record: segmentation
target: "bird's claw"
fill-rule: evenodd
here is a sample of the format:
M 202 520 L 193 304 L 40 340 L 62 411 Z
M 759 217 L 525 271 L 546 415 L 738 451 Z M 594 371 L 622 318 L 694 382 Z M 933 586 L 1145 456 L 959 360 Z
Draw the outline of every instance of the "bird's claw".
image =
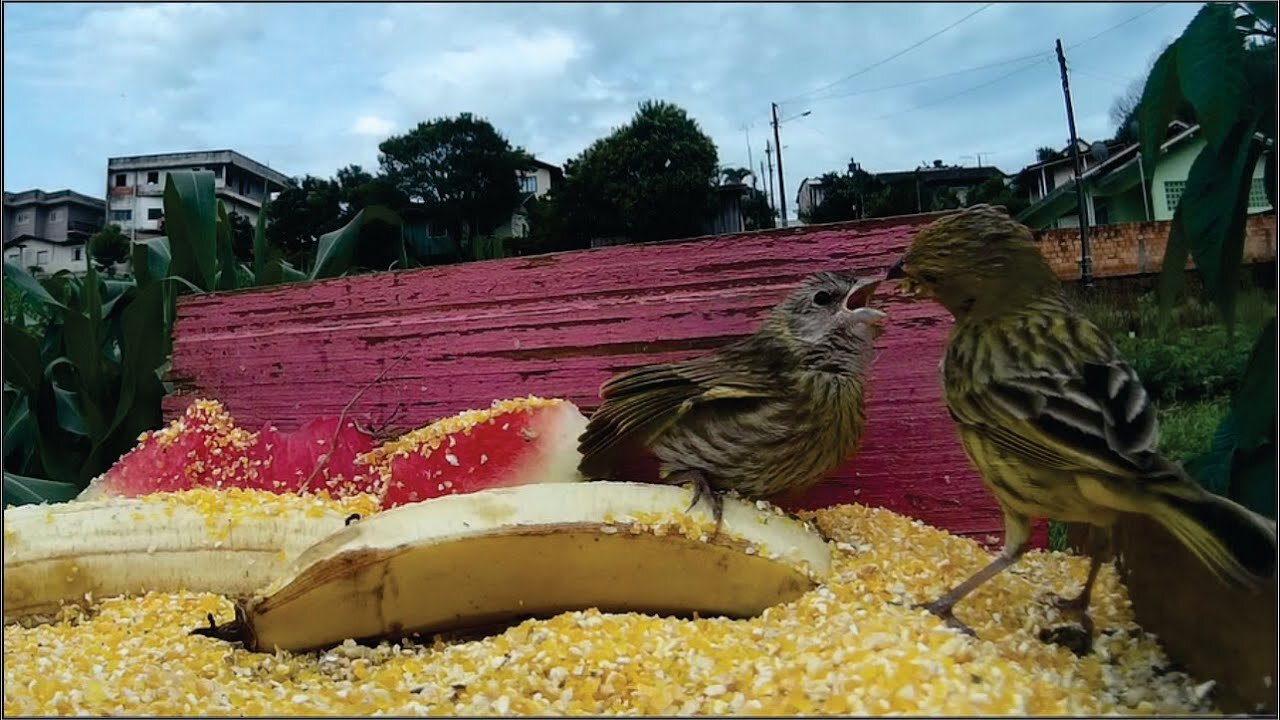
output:
M 934 602 L 916 605 L 914 609 L 924 609 L 943 620 L 947 626 L 959 631 L 972 637 L 977 637 L 975 632 L 956 617 L 953 612 L 952 605 L 934 601 Z
M 722 524 L 724 499 L 722 495 L 711 488 L 705 477 L 700 474 L 693 479 L 694 491 L 692 500 L 685 513 L 692 511 L 703 497 L 707 497 L 712 506 L 713 519 L 715 520 L 715 528 L 712 535 L 713 538 L 717 536 Z

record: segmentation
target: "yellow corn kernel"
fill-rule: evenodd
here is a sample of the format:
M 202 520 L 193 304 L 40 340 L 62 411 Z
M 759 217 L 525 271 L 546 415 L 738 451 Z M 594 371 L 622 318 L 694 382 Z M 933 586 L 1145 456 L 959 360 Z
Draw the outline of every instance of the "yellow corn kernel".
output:
M 320 652 L 259 654 L 217 640 L 189 635 L 190 629 L 233 618 L 232 602 L 214 595 L 185 593 L 102 599 L 89 609 L 67 608 L 48 624 L 4 627 L 5 714 L 170 714 L 252 715 L 737 714 L 747 715 L 828 714 L 1168 714 L 1212 711 L 1197 681 L 1178 672 L 1153 673 L 1168 661 L 1152 637 L 1136 633 L 1128 598 L 1112 567 L 1105 566 L 1094 589 L 1092 613 L 1099 630 L 1094 654 L 1082 658 L 1038 640 L 1038 629 L 1060 621 L 1045 595 L 1073 593 L 1085 577 L 1087 560 L 1059 553 L 1035 552 L 968 598 L 956 610 L 982 640 L 958 634 L 912 604 L 932 598 L 991 559 L 979 545 L 887 511 L 850 504 L 807 514 L 834 542 L 834 560 L 830 580 L 800 598 L 747 620 L 670 618 L 636 613 L 610 614 L 591 609 L 525 622 L 485 639 L 464 641 L 426 638 L 362 646 L 350 641 Z M 317 502 L 340 502 L 353 512 L 373 512 L 359 500 L 277 496 L 257 500 L 273 512 L 305 511 Z M 212 502 L 214 497 L 196 493 L 157 502 Z M 672 522 L 665 518 L 614 518 L 619 523 Z M 234 492 L 218 494 L 232 504 L 250 499 Z

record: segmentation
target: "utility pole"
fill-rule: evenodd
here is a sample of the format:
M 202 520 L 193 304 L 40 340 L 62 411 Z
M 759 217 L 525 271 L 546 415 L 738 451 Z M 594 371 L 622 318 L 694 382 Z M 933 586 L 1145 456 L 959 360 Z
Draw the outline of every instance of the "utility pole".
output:
M 1056 42 L 1056 49 L 1064 95 L 1074 164 L 1074 179 L 1076 186 L 1081 252 L 1080 262 L 1081 280 L 1086 289 L 1092 287 L 1093 283 L 1089 242 L 1089 230 L 1084 188 L 1081 179 L 1082 170 L 1079 143 L 1076 130 L 1066 62 L 1062 43 L 1059 38 Z
M 767 140 L 765 150 L 768 162 L 768 185 L 770 208 L 776 212 L 777 207 L 774 193 L 773 174 L 772 148 Z
M 771 103 L 772 117 L 772 122 L 774 137 L 774 142 L 777 152 L 778 178 L 778 197 L 780 205 L 780 217 L 781 227 L 787 227 L 786 197 L 781 147 L 779 132 L 778 107 L 777 103 Z
M 754 163 L 752 155 L 751 145 L 749 131 L 749 125 L 744 125 L 743 129 L 746 137 L 748 156 L 748 163 L 747 168 L 750 170 L 754 170 Z M 755 182 L 753 178 L 753 187 L 755 186 Z

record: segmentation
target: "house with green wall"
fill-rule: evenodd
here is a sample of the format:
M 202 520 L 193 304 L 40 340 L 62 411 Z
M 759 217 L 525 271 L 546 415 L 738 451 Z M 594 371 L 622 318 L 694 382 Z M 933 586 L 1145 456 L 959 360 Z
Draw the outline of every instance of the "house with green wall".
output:
M 1082 171 L 1086 216 L 1090 225 L 1100 225 L 1171 220 L 1181 196 L 1192 163 L 1206 144 L 1198 125 L 1188 125 L 1174 121 L 1154 163 L 1142 158 L 1136 143 L 1120 147 L 1112 145 L 1091 148 L 1088 154 L 1093 163 Z M 1033 203 L 1016 218 L 1034 230 L 1078 227 L 1077 191 L 1074 179 L 1067 178 L 1038 198 L 1033 197 Z M 1265 190 L 1264 167 L 1261 158 L 1255 167 L 1248 203 L 1249 213 L 1263 212 L 1272 209 Z

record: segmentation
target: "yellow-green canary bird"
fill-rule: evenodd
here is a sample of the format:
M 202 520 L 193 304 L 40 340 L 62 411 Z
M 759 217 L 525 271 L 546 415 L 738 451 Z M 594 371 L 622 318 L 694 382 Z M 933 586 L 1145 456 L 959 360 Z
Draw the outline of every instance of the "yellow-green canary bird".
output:
M 648 449 L 658 458 L 660 483 L 694 483 L 692 509 L 705 494 L 709 498 L 718 529 L 723 507 L 722 492 L 733 490 L 751 499 L 762 499 L 811 486 L 855 453 L 864 427 L 863 389 L 873 356 L 872 343 L 882 333 L 885 313 L 866 306 L 878 282 L 832 272 L 811 275 L 770 312 L 760 328 L 752 335 L 709 354 L 682 362 L 644 366 L 614 376 L 601 387 L 602 402 L 579 440 L 581 472 L 589 478 L 609 479 L 639 450 Z
M 955 627 L 968 631 L 952 614 L 953 606 L 974 589 L 1017 561 L 1027 547 L 1031 518 L 1042 517 L 1108 529 L 1125 513 L 1145 514 L 1163 526 L 1221 578 L 1242 583 L 1274 575 L 1276 560 L 1276 524 L 1236 503 L 1203 490 L 1180 467 L 1157 454 L 1157 415 L 1138 377 L 1103 331 L 1073 308 L 1026 227 L 1012 220 L 1001 208 L 979 205 L 936 221 L 918 233 L 902 258 L 888 271 L 887 278 L 900 280 L 909 293 L 937 301 L 956 318 L 941 364 L 945 401 L 969 457 L 1003 511 L 1006 533 L 1003 551 L 991 564 L 925 607 Z M 1087 614 L 1089 595 L 1101 562 L 1095 553 L 1083 590 L 1076 598 L 1057 601 L 1060 608 L 1077 614 L 1087 633 L 1093 630 Z

